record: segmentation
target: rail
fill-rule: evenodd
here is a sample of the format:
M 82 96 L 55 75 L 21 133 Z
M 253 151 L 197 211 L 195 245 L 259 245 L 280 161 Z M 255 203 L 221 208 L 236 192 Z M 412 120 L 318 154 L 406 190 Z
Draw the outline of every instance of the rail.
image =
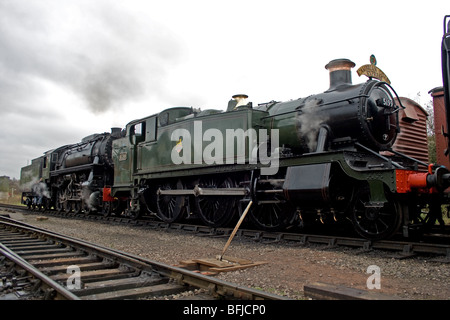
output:
M 373 241 L 361 238 L 338 235 L 309 234 L 298 232 L 272 232 L 259 230 L 239 229 L 236 233 L 236 237 L 246 238 L 262 242 L 277 242 L 282 241 L 295 242 L 300 245 L 317 244 L 322 244 L 331 247 L 346 247 L 359 248 L 363 250 L 387 250 L 397 252 L 400 258 L 409 257 L 418 254 L 432 254 L 443 256 L 445 260 L 450 261 L 450 237 L 446 234 L 443 239 L 444 243 L 419 241 L 409 241 L 404 239 L 398 240 L 385 240 Z M 99 215 L 90 215 L 67 213 L 58 213 L 51 211 L 46 213 L 56 217 L 65 218 L 102 221 L 127 225 L 134 225 L 154 229 L 159 229 L 176 230 L 194 233 L 204 235 L 219 236 L 217 235 L 229 236 L 232 232 L 234 228 L 217 228 L 201 225 L 182 223 L 167 223 L 159 220 L 147 219 L 134 220 L 130 218 L 113 216 L 107 217 Z M 17 210 L 23 210 L 23 212 L 31 212 L 22 206 L 8 206 Z M 5 205 L 0 204 L 0 207 L 5 207 Z
M 180 268 L 90 243 L 86 241 L 62 235 L 22 223 L 12 222 L 2 216 L 0 224 L 0 232 L 1 254 L 40 281 L 47 287 L 55 292 L 50 296 L 55 299 L 77 299 L 92 300 L 115 299 L 132 299 L 142 297 L 166 295 L 196 289 L 203 289 L 210 298 L 257 300 L 285 300 L 285 297 L 242 286 Z M 70 286 L 68 282 L 73 280 L 72 273 L 67 274 L 70 266 L 79 268 L 80 282 L 78 286 Z

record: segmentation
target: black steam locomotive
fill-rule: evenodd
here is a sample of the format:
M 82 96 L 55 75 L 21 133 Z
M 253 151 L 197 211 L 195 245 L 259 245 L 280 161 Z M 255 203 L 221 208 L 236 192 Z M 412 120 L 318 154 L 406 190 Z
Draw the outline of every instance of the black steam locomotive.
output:
M 29 207 L 48 209 L 52 207 L 59 211 L 63 211 L 79 213 L 83 211 L 88 214 L 96 210 L 98 202 L 98 197 L 105 185 L 110 185 L 113 181 L 113 163 L 111 155 L 113 140 L 121 136 L 121 128 L 113 128 L 111 133 L 95 134 L 85 137 L 80 143 L 67 145 L 45 152 L 43 156 L 33 160 L 31 164 L 21 169 L 21 184 L 23 188 L 32 190 L 23 193 L 22 202 Z
M 215 227 L 226 226 L 248 206 L 250 219 L 257 227 L 269 230 L 278 230 L 294 225 L 351 222 L 356 232 L 366 238 L 376 240 L 390 237 L 401 229 L 406 237 L 412 231 L 434 224 L 442 215 L 443 192 L 450 184 L 450 174 L 446 167 L 425 163 L 392 149 L 400 128 L 398 113 L 403 107 L 386 77 L 373 63 L 366 66 L 362 72 L 370 78 L 367 82 L 354 85 L 351 81 L 351 69 L 355 64 L 346 58 L 330 61 L 326 67 L 330 73 L 330 88 L 323 93 L 285 102 L 273 101 L 255 106 L 242 94 L 233 97 L 226 112 L 211 109 L 205 110 L 183 107 L 171 108 L 145 118 L 132 121 L 123 130 L 115 129 L 110 133 L 98 134 L 86 138 L 80 143 L 49 151 L 21 171 L 24 184 L 27 177 L 42 178 L 48 188 L 48 196 L 32 193 L 24 194 L 24 203 L 53 207 L 58 211 L 124 215 L 136 218 L 142 215 L 153 215 L 168 223 L 187 218 L 198 217 L 207 225 Z M 448 91 L 448 33 L 443 42 L 447 44 L 443 62 L 447 66 L 444 87 Z

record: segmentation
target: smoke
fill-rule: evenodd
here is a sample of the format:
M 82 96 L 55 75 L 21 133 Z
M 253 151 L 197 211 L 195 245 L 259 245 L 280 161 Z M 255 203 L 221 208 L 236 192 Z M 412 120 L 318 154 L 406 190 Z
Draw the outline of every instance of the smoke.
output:
M 50 192 L 46 183 L 36 178 L 32 178 L 32 180 L 21 184 L 21 190 L 25 192 L 33 192 L 35 196 L 50 198 Z
M 38 175 L 31 170 L 28 170 L 24 169 L 23 171 L 22 169 L 20 183 L 21 190 L 27 192 L 32 191 L 32 186 L 38 183 L 39 179 Z
M 46 184 L 46 183 L 41 180 L 34 170 L 29 168 L 22 170 L 21 174 L 20 185 L 21 191 L 26 192 L 34 192 L 37 196 L 41 197 L 45 197 L 50 198 L 50 193 Z
M 43 181 L 38 181 L 32 188 L 33 192 L 39 197 L 43 197 L 50 198 L 50 193 L 46 184 L 47 183 L 41 182 Z
M 18 176 L 21 167 L 26 161 L 37 157 L 45 150 L 76 141 L 79 136 L 87 135 L 83 130 L 89 128 L 91 119 L 84 124 L 78 115 L 88 113 L 100 116 L 106 113 L 122 114 L 126 107 L 137 105 L 143 101 L 171 101 L 174 96 L 169 94 L 168 83 L 169 72 L 178 65 L 183 57 L 183 42 L 169 29 L 156 22 L 150 9 L 150 4 L 146 4 L 147 11 L 127 3 L 102 0 L 41 0 L 37 1 L 17 0 L 0 0 L 0 148 L 5 156 L 0 163 L 0 175 Z M 94 130 L 101 130 L 102 124 Z M 133 119 L 123 118 L 125 122 Z
M 164 95 L 164 79 L 168 69 L 179 61 L 181 49 L 179 43 L 168 30 L 151 21 L 151 18 L 128 11 L 115 2 L 107 1 L 29 1 L 19 0 L 9 1 L 1 0 L 0 5 L 0 88 L 7 93 L 0 99 L 1 107 L 9 107 L 15 103 L 14 98 L 18 92 L 28 92 L 31 104 L 33 95 L 39 96 L 38 81 L 62 87 L 85 101 L 89 109 L 95 113 L 101 113 L 113 108 L 119 108 L 127 102 L 139 99 L 147 94 Z
M 307 101 L 305 105 L 300 109 L 300 113 L 297 118 L 300 137 L 304 139 L 310 151 L 311 152 L 315 150 L 317 145 L 317 140 L 319 132 L 321 125 L 329 120 L 329 116 L 321 112 L 319 108 L 320 100 L 312 99 Z

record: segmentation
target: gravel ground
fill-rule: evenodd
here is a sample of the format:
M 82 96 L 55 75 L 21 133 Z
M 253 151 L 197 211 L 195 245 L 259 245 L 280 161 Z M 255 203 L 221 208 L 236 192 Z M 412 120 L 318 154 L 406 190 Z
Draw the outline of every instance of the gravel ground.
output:
M 400 260 L 392 257 L 393 253 L 378 251 L 364 252 L 360 249 L 342 248 L 328 249 L 324 246 L 315 246 L 311 245 L 304 247 L 294 243 L 280 243 L 264 244 L 245 239 L 235 238 L 225 255 L 256 261 L 264 261 L 268 263 L 259 266 L 232 272 L 222 273 L 216 276 L 221 279 L 297 299 L 304 299 L 303 286 L 315 282 L 330 283 L 358 289 L 367 289 L 367 280 L 371 273 L 366 273 L 368 267 L 374 265 L 380 267 L 381 287 L 372 291 L 408 299 L 435 300 L 450 300 L 450 264 L 435 261 L 435 257 L 422 256 Z M 170 230 L 152 230 L 145 227 L 113 225 L 102 222 L 73 220 L 53 217 L 39 221 L 36 214 L 14 215 L 27 223 L 144 257 L 169 264 L 175 265 L 184 260 L 200 258 L 214 258 L 221 253 L 228 238 L 200 236 L 189 233 Z

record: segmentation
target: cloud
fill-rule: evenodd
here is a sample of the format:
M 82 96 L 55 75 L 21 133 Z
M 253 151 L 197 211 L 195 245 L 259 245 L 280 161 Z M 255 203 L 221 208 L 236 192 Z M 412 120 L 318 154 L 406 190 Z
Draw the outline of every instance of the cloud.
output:
M 17 0 L 0 0 L 0 148 L 5 156 L 0 163 L 0 175 L 19 176 L 20 168 L 30 160 L 39 156 L 45 151 L 63 145 L 77 142 L 81 137 L 96 132 L 108 131 L 110 125 L 106 119 L 112 113 L 123 114 L 129 106 L 150 99 L 163 100 L 169 97 L 167 86 L 167 76 L 171 69 L 179 63 L 183 56 L 183 41 L 176 37 L 169 28 L 158 23 L 146 12 L 140 12 L 138 8 L 104 0 L 89 1 L 51 0 L 39 1 Z M 134 119 L 122 116 L 120 120 L 122 126 Z
M 94 113 L 100 113 L 112 108 L 119 108 L 128 101 L 141 98 L 147 94 L 160 95 L 164 92 L 164 78 L 168 69 L 178 62 L 180 58 L 181 46 L 178 40 L 165 28 L 143 17 L 138 16 L 109 1 L 79 1 L 74 3 L 66 1 L 15 1 L 1 1 L 0 8 L 2 15 L 0 22 L 0 67 L 4 72 L 0 80 L 1 87 L 9 94 L 1 100 L 0 108 L 5 109 L 5 102 L 14 107 L 14 93 L 21 91 L 34 78 L 42 78 L 55 83 L 78 95 Z M 30 91 L 30 96 L 38 93 Z

